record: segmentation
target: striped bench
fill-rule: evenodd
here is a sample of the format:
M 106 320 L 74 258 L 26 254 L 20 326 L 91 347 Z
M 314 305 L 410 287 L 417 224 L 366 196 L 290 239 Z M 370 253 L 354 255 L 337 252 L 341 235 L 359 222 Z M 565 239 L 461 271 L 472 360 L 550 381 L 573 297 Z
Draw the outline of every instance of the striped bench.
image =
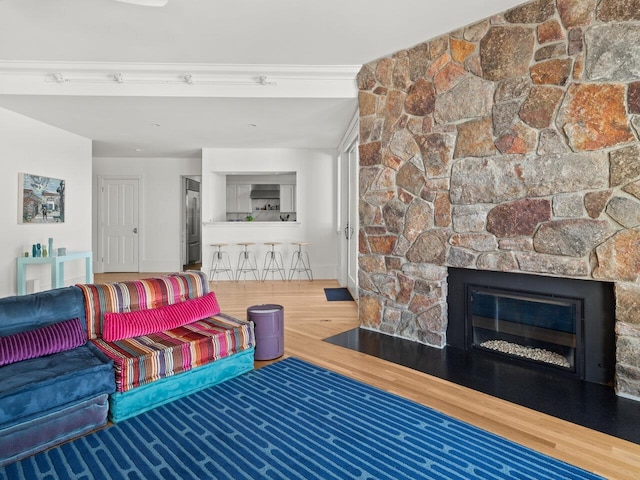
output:
M 110 321 L 114 314 L 125 314 L 122 318 L 129 322 L 126 313 L 141 312 L 136 318 L 152 311 L 169 311 L 176 315 L 194 299 L 201 299 L 206 295 L 212 296 L 206 275 L 201 272 L 190 271 L 155 278 L 111 283 L 78 285 L 84 294 L 89 344 L 96 350 L 114 362 L 116 390 L 110 397 L 109 418 L 115 423 L 253 369 L 254 335 L 252 324 L 217 311 L 205 318 L 186 319 L 184 324 L 162 331 L 162 323 L 153 328 L 160 315 L 147 315 L 152 318 L 143 325 L 151 331 L 133 337 L 110 339 L 105 320 Z

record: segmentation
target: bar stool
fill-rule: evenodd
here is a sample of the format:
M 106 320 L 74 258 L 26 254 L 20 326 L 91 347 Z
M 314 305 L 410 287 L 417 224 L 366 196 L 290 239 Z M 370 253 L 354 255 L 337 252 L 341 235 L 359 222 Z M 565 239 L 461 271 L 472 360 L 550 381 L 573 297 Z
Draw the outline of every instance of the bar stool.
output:
M 246 273 L 251 272 L 256 280 L 259 280 L 258 275 L 259 273 L 256 262 L 255 257 L 252 251 L 248 249 L 248 247 L 256 244 L 252 242 L 239 242 L 236 244 L 243 247 L 243 248 L 238 257 L 238 262 L 236 270 L 236 281 L 239 281 L 241 274 L 245 274 L 245 280 L 246 278 Z
M 216 248 L 212 254 L 209 275 L 209 281 L 215 281 L 215 276 L 220 273 L 225 272 L 230 280 L 233 281 L 233 271 L 231 267 L 229 256 L 227 252 L 221 249 L 229 244 L 226 243 L 215 243 L 209 245 Z
M 265 255 L 263 264 L 262 277 L 262 281 L 265 281 L 268 273 L 271 272 L 273 281 L 275 272 L 278 272 L 283 280 L 286 280 L 286 274 L 283 265 L 283 261 L 281 253 L 275 250 L 275 246 L 281 244 L 281 242 L 266 242 L 263 244 L 271 246 Z
M 305 272 L 309 280 L 313 281 L 313 277 L 308 253 L 302 248 L 310 244 L 307 242 L 292 242 L 292 245 L 298 245 L 298 250 L 294 251 L 292 258 L 290 271 L 289 272 L 289 280 L 292 279 L 295 272 L 302 273 L 300 272 Z

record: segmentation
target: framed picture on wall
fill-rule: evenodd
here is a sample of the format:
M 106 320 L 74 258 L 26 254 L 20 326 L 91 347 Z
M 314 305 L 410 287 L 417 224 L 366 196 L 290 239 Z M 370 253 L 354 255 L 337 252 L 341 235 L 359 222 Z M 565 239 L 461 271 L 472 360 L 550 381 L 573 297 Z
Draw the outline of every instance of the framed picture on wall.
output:
M 31 224 L 40 223 L 63 223 L 65 219 L 65 181 L 61 179 L 24 173 L 19 173 L 18 206 L 18 223 L 27 223 Z

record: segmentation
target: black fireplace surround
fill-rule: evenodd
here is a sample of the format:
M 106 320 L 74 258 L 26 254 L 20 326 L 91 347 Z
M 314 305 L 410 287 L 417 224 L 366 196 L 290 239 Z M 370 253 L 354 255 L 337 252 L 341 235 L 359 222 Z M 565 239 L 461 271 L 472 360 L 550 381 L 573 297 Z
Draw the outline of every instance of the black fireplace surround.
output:
M 613 283 L 512 273 L 449 268 L 448 285 L 448 312 L 447 345 L 469 351 L 474 355 L 492 356 L 497 361 L 515 362 L 525 366 L 605 385 L 613 385 L 615 366 L 615 303 Z M 533 350 L 544 359 L 522 357 L 522 351 L 529 352 Z M 513 354 L 512 349 L 521 351 Z

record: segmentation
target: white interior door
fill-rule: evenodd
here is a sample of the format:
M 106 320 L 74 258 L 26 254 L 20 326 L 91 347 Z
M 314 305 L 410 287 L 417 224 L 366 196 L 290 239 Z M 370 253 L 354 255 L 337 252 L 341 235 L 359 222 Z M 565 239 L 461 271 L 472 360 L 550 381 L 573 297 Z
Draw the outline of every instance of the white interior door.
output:
M 100 247 L 104 272 L 139 272 L 139 221 L 139 178 L 110 178 L 106 177 L 101 180 L 101 247 Z
M 359 224 L 358 206 L 359 202 L 359 183 L 358 179 L 359 167 L 358 146 L 355 140 L 349 147 L 347 151 L 348 159 L 348 222 L 345 231 L 345 235 L 348 241 L 347 248 L 347 286 L 353 298 L 357 298 L 358 288 L 358 246 Z

